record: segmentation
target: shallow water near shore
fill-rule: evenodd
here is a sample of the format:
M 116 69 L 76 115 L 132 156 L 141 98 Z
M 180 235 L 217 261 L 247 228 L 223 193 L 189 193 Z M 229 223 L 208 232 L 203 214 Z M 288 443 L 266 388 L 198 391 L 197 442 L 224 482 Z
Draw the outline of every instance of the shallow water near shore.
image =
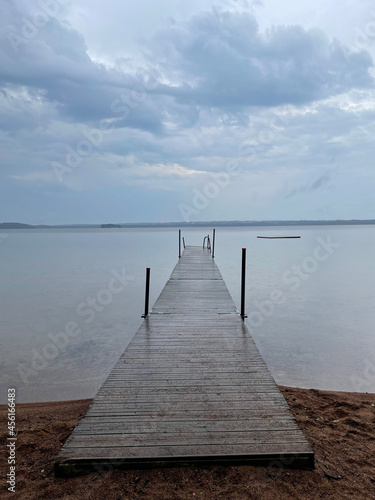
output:
M 61 400 L 93 397 L 118 358 L 141 324 L 144 299 L 145 267 L 151 267 L 151 305 L 156 300 L 178 259 L 178 233 L 176 229 L 56 229 L 0 232 L 0 366 L 0 402 L 5 402 L 8 387 L 16 387 L 18 402 Z M 241 247 L 247 247 L 247 281 L 246 298 L 247 326 L 278 384 L 334 390 L 375 392 L 375 267 L 373 263 L 375 226 L 297 226 L 292 227 L 263 227 L 219 228 L 216 233 L 215 259 L 236 305 L 240 307 L 240 279 Z M 187 244 L 200 245 L 211 228 L 196 228 L 182 230 Z M 301 235 L 301 239 L 256 239 L 256 236 Z

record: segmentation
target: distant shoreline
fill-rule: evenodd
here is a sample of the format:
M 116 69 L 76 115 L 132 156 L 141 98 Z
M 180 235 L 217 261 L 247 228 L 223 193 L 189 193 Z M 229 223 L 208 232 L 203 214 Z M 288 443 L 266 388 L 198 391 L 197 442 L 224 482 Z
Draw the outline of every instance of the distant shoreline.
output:
M 33 225 L 14 222 L 10 222 L 0 223 L 0 229 L 6 230 L 19 229 L 110 229 L 146 228 L 184 228 L 207 227 L 268 227 L 291 226 L 339 225 L 371 225 L 375 224 L 375 219 L 362 220 L 356 219 L 352 220 L 290 220 L 258 221 L 214 221 L 192 222 L 166 222 L 154 223 L 150 222 L 142 223 L 118 223 L 96 224 L 76 224 L 54 225 Z

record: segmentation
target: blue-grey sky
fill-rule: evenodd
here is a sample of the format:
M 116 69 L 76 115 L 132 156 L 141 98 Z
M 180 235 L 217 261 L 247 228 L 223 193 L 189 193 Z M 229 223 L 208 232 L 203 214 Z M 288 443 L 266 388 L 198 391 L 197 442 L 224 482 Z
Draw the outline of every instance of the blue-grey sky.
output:
M 276 0 L 158 0 L 120 0 L 2 0 L 0 8 L 0 220 L 43 224 L 199 220 L 332 219 L 375 218 L 374 174 L 375 135 L 375 8 L 370 0 L 289 0 L 283 3 Z

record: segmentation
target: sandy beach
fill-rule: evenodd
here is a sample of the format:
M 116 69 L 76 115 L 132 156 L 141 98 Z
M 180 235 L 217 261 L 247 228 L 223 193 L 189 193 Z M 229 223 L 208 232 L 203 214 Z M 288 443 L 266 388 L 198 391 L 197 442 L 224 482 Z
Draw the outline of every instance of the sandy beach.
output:
M 54 478 L 54 461 L 62 445 L 90 404 L 90 400 L 21 404 L 17 404 L 17 420 L 18 436 L 16 452 L 17 465 L 16 492 L 11 498 L 28 499 L 51 499 L 62 498 L 85 499 L 150 499 L 157 500 L 198 498 L 210 500 L 219 499 L 308 499 L 327 498 L 348 499 L 375 498 L 375 394 L 320 391 L 286 387 L 280 387 L 293 413 L 315 453 L 316 468 L 308 472 L 279 467 L 271 468 L 244 466 L 217 466 L 201 468 L 176 468 L 145 470 L 109 471 L 68 479 Z M 0 464 L 1 476 L 5 477 L 8 471 L 6 445 L 6 405 L 1 405 L 0 418 L 3 423 L 0 436 L 2 451 Z M 2 498 L 7 498 L 7 487 L 2 484 Z

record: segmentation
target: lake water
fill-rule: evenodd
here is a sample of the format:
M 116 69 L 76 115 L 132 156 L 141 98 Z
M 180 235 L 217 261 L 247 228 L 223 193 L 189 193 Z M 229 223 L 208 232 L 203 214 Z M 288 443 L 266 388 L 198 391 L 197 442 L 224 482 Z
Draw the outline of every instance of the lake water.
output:
M 145 267 L 151 267 L 151 305 L 156 300 L 178 259 L 178 231 L 174 229 L 100 229 L 96 230 L 33 230 L 0 232 L 0 353 L 0 401 L 5 403 L 7 388 L 16 387 L 19 402 L 58 400 L 93 397 L 140 325 L 144 302 Z M 375 392 L 375 268 L 374 264 L 375 226 L 296 226 L 271 228 L 267 227 L 221 228 L 217 230 L 215 258 L 237 307 L 240 308 L 240 283 L 241 247 L 247 247 L 247 286 L 246 307 L 248 327 L 277 383 L 301 387 L 368 392 Z M 182 231 L 187 244 L 200 245 L 210 228 L 195 228 Z M 301 235 L 301 239 L 257 239 L 256 235 Z

